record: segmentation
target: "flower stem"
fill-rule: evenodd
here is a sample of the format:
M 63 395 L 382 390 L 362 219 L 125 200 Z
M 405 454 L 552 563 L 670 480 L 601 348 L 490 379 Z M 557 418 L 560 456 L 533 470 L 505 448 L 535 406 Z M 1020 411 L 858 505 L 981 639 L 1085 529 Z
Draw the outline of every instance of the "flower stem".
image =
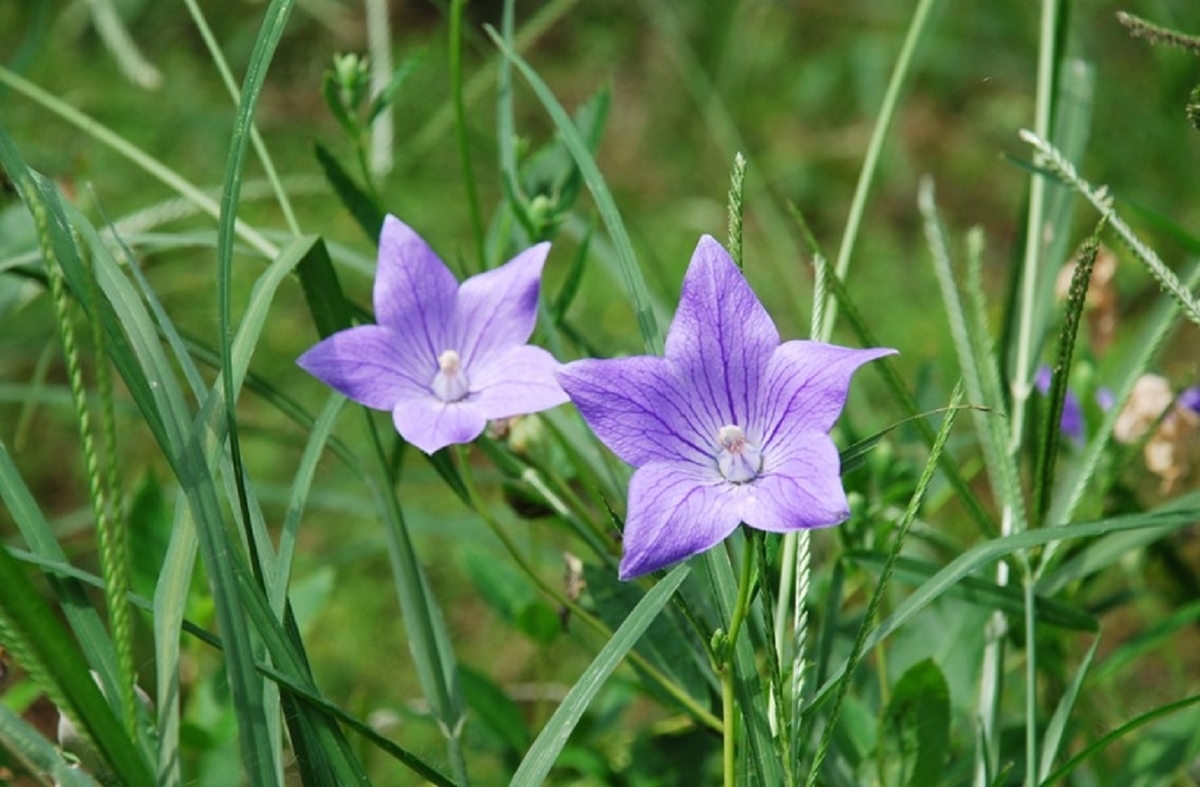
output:
M 730 625 L 725 644 L 721 669 L 722 699 L 724 726 L 723 744 L 724 782 L 725 787 L 732 787 L 735 783 L 735 741 L 736 735 L 734 691 L 733 686 L 733 662 L 736 642 L 749 605 L 750 593 L 754 571 L 752 546 L 749 540 L 754 537 L 748 534 L 743 550 L 743 557 L 737 599 L 732 612 Z
M 603 638 L 610 639 L 613 633 L 603 622 L 585 610 L 562 591 L 544 579 L 520 551 L 511 536 L 493 514 L 480 493 L 468 460 L 468 446 L 461 445 L 456 447 L 459 470 L 472 510 L 481 517 L 501 543 L 517 565 L 552 602 L 570 611 L 572 616 L 580 620 Z M 694 698 L 640 654 L 631 650 L 626 656 L 683 707 L 696 720 L 715 731 L 721 732 L 723 728 L 722 722 L 697 702 Z
M 869 191 L 881 157 L 882 150 L 896 113 L 903 87 L 907 81 L 917 45 L 924 33 L 936 0 L 920 0 L 910 22 L 902 48 L 893 70 L 862 166 L 838 252 L 835 268 L 837 279 L 845 281 L 851 256 L 855 247 Z M 835 299 L 828 303 L 821 338 L 828 338 L 836 320 L 838 304 Z
M 451 88 L 454 103 L 456 134 L 473 234 L 480 270 L 487 269 L 485 255 L 484 232 L 479 199 L 473 175 L 468 142 L 463 85 L 462 58 L 463 40 L 462 28 L 465 0 L 452 0 L 449 32 L 450 42 L 449 60 Z

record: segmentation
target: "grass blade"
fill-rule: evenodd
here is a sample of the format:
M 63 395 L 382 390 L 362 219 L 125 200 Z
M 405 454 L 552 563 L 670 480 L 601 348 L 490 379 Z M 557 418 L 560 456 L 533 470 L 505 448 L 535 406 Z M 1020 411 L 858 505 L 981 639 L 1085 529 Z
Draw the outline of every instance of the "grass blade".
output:
M 1112 198 L 1105 187 L 1096 188 L 1079 176 L 1073 164 L 1051 144 L 1032 132 L 1023 129 L 1020 134 L 1022 140 L 1034 147 L 1045 159 L 1045 164 L 1067 184 L 1090 202 L 1158 282 L 1165 289 L 1177 300 L 1184 315 L 1200 327 L 1200 303 L 1187 285 L 1172 272 L 1152 249 L 1141 241 L 1133 231 L 1115 211 Z
M 66 706 L 59 707 L 79 724 L 121 783 L 133 786 L 155 784 L 147 763 L 134 741 L 124 734 L 124 727 L 100 692 L 71 636 L 63 627 L 54 611 L 47 605 L 20 565 L 5 546 L 0 545 L 0 614 L 11 634 L 15 634 L 27 651 L 26 662 L 40 666 L 38 673 L 53 685 L 42 687 Z M 0 480 L 5 486 L 15 480 L 5 474 Z
M 1048 773 L 1060 748 L 1067 723 L 1078 699 L 1079 693 L 1101 640 L 1098 636 L 1093 642 L 1082 662 L 1077 668 L 1076 674 L 1068 686 L 1046 728 L 1042 745 L 1040 766 L 1038 772 L 1039 784 L 1045 782 Z
M 825 720 L 820 742 L 806 781 L 807 787 L 814 787 L 819 777 L 821 764 L 830 747 L 841 709 L 860 659 L 868 647 L 868 633 L 898 560 L 909 530 L 918 512 L 925 493 L 935 473 L 939 456 L 944 448 L 955 421 L 962 395 L 962 384 L 955 387 L 947 414 L 900 524 L 877 584 L 869 601 L 841 678 L 838 682 L 832 708 Z
M 535 741 L 512 779 L 512 784 L 541 784 L 545 780 L 574 728 L 608 677 L 657 616 L 689 573 L 688 564 L 674 568 L 647 593 L 613 635 L 569 692 Z
M 1093 756 L 1134 730 L 1158 719 L 1200 703 L 1200 694 L 1158 707 L 1135 718 L 1106 734 L 1073 757 L 1059 769 L 1040 782 L 1044 785 L 1061 784 L 1071 772 Z
M 1177 530 L 1195 522 L 1200 515 L 1200 509 L 1191 508 L 1182 510 L 1163 510 L 1027 531 L 984 542 L 970 549 L 949 563 L 896 606 L 895 612 L 877 626 L 866 640 L 864 648 L 872 648 L 914 617 L 920 611 L 959 583 L 962 578 L 973 574 L 1000 559 L 1020 551 L 1055 543 L 1146 529 Z M 847 668 L 844 662 L 834 670 L 808 703 L 809 709 L 823 701 Z
M 97 782 L 83 770 L 73 766 L 64 756 L 57 746 L 46 739 L 17 713 L 0 702 L 0 746 L 10 752 L 27 770 L 51 778 L 54 784 L 63 787 L 97 787 Z

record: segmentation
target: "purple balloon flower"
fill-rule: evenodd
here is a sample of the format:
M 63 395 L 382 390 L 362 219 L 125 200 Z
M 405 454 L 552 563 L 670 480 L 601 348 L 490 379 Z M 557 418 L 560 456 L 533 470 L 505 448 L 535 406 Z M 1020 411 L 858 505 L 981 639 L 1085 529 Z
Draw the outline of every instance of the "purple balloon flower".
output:
M 839 454 L 828 434 L 844 406 L 852 373 L 863 363 L 896 352 L 890 349 L 857 350 L 811 341 L 781 342 L 776 327 L 725 250 L 712 237 L 701 238 L 684 279 L 680 303 L 666 340 L 665 357 L 643 356 L 606 360 L 581 360 L 562 367 L 557 377 L 595 434 L 619 457 L 638 469 L 631 478 L 620 577 L 628 580 L 704 551 L 724 540 L 742 523 L 761 530 L 780 532 L 838 524 L 850 513 L 841 480 Z
M 471 442 L 482 433 L 488 420 L 541 411 L 568 401 L 553 374 L 560 365 L 546 350 L 526 344 L 535 326 L 541 271 L 550 246 L 546 242 L 530 248 L 499 268 L 469 278 L 462 285 L 416 232 L 390 214 L 383 224 L 373 297 L 377 325 L 363 325 L 341 331 L 321 341 L 297 359 L 300 366 L 347 397 L 370 408 L 391 411 L 398 434 L 424 452 L 431 453 L 450 444 Z

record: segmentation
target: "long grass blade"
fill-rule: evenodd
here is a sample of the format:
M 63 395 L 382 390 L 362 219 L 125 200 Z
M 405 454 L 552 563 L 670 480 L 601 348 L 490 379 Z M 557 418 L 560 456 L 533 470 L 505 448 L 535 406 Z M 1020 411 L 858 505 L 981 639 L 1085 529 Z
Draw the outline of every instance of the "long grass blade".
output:
M 1041 757 L 1038 773 L 1038 783 L 1044 783 L 1062 744 L 1067 723 L 1073 710 L 1099 644 L 1100 638 L 1096 637 L 1082 661 L 1076 668 L 1076 673 L 1064 692 L 1057 707 L 1046 728 L 1042 744 Z
M 1195 522 L 1200 515 L 1200 509 L 1191 508 L 1183 510 L 1166 510 L 1134 514 L 1100 520 L 1032 530 L 984 542 L 968 550 L 948 564 L 897 605 L 893 613 L 878 625 L 866 640 L 864 646 L 869 649 L 885 639 L 934 601 L 948 592 L 964 578 L 977 572 L 1003 558 L 1021 551 L 1050 544 L 1145 529 L 1177 530 Z M 810 708 L 824 701 L 844 673 L 847 666 L 845 661 L 834 670 L 805 707 Z
M 654 620 L 689 573 L 688 564 L 674 568 L 647 593 L 613 635 L 590 665 L 576 682 L 530 748 L 513 778 L 512 784 L 534 785 L 543 783 L 579 720 L 609 676 Z

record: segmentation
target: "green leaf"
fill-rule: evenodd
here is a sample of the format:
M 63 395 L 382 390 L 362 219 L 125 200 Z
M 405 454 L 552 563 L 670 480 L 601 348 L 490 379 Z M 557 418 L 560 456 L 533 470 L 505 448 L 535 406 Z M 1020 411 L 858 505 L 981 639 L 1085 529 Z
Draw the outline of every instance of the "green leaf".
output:
M 1041 781 L 1041 785 L 1055 785 L 1064 783 L 1066 777 L 1082 764 L 1112 744 L 1139 728 L 1159 719 L 1200 704 L 1200 694 L 1177 701 L 1166 704 L 1138 716 L 1099 738 L 1073 757 L 1063 766 Z M 1194 733 L 1195 725 L 1189 725 L 1189 732 Z
M 690 571 L 688 565 L 684 564 L 672 570 L 647 593 L 600 651 L 596 658 L 575 683 L 549 721 L 539 734 L 513 778 L 512 784 L 532 785 L 543 783 L 579 720 L 604 683 L 620 662 L 658 615 Z
M 1025 604 L 1024 593 L 1021 587 L 1012 585 L 998 585 L 993 582 L 973 576 L 965 576 L 947 592 L 947 596 L 966 601 L 987 609 L 993 609 L 1019 616 L 1024 610 Z M 1098 631 L 1099 625 L 1097 619 L 1080 608 L 1038 594 L 1036 604 L 1037 622 L 1073 630 L 1093 632 Z M 942 566 L 923 560 L 901 556 L 895 562 L 895 578 L 918 587 L 936 574 Z M 884 564 L 886 557 L 883 553 L 852 551 L 845 554 L 843 558 L 877 568 Z
M 1010 554 L 1049 544 L 1122 532 L 1154 528 L 1180 529 L 1196 521 L 1200 514 L 1200 510 L 1189 509 L 1182 511 L 1163 511 L 1135 514 L 1101 520 L 1033 530 L 987 541 L 972 548 L 949 563 L 897 605 L 893 613 L 875 628 L 865 642 L 864 648 L 872 648 L 908 621 L 932 601 L 948 592 L 965 577 L 973 574 Z M 844 661 L 832 673 L 806 705 L 806 711 L 821 702 L 847 669 Z
M 355 182 L 331 153 L 321 143 L 314 143 L 314 154 L 326 178 L 343 205 L 349 212 L 372 243 L 378 243 L 385 217 L 385 211 L 376 201 Z
M 460 676 L 464 696 L 476 719 L 500 741 L 515 763 L 528 748 L 532 740 L 532 735 L 523 713 L 514 701 L 486 675 L 460 664 Z
M 1038 774 L 1039 783 L 1044 781 L 1063 742 L 1063 735 L 1079 695 L 1080 690 L 1093 660 L 1100 641 L 1098 636 L 1092 644 L 1062 696 L 1049 723 L 1047 724 L 1041 749 L 1041 759 Z
M 1025 502 L 1020 485 L 1015 459 L 1007 447 L 1006 421 L 1001 417 L 1006 411 L 997 371 L 997 362 L 982 314 L 982 304 L 972 298 L 973 312 L 969 317 L 958 290 L 943 228 L 937 211 L 932 180 L 925 178 L 921 184 L 919 205 L 951 336 L 969 401 L 980 404 L 995 411 L 991 413 L 975 412 L 973 416 L 993 492 L 1011 512 L 1013 530 L 1024 530 L 1026 526 Z
M 152 472 L 146 472 L 135 489 L 128 509 L 129 547 L 132 575 L 131 590 L 146 597 L 152 596 L 171 537 L 171 515 L 161 485 Z
M 699 654 L 695 641 L 671 614 L 662 614 L 651 626 L 644 637 L 636 645 L 635 650 L 646 658 L 694 697 L 707 704 L 710 693 L 707 664 L 703 672 L 697 658 Z M 610 568 L 585 564 L 584 569 L 585 584 L 594 602 L 596 614 L 611 628 L 616 628 L 637 604 L 642 596 L 639 586 L 633 583 L 619 581 Z M 655 685 L 648 680 L 645 684 L 652 691 Z
M 896 727 L 901 739 L 901 746 L 905 746 L 906 731 L 915 727 L 917 755 L 908 783 L 909 787 L 919 787 L 940 783 L 950 744 L 950 702 L 948 685 L 941 671 L 933 660 L 927 659 L 912 666 L 897 682 L 888 706 L 887 716 Z

